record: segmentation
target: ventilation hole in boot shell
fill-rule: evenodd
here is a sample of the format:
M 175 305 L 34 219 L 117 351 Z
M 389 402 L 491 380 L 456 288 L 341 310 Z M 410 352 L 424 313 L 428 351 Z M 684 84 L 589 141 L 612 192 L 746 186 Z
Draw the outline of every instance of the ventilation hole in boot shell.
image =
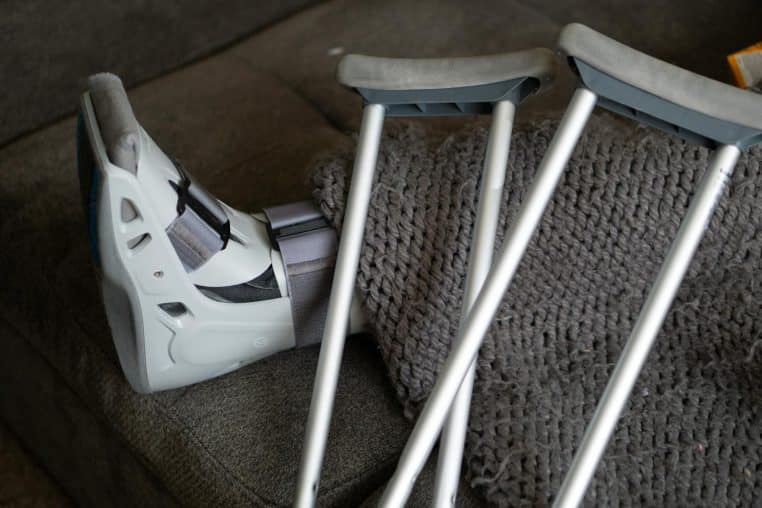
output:
M 137 208 L 131 200 L 123 198 L 121 202 L 121 218 L 122 222 L 127 223 L 131 222 L 141 217 L 139 212 Z
M 181 302 L 168 302 L 166 303 L 159 304 L 159 306 L 163 311 L 169 315 L 174 318 L 178 318 L 188 313 L 189 312 L 186 306 Z
M 128 248 L 133 251 L 139 248 L 143 248 L 149 243 L 151 239 L 151 235 L 149 233 L 145 233 L 132 238 L 127 243 Z

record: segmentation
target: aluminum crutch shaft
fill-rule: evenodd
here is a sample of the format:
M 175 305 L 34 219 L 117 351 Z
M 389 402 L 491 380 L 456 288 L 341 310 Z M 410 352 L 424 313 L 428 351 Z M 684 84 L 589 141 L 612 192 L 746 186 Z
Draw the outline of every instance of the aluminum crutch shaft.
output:
M 699 244 L 725 188 L 740 154 L 739 148 L 725 144 L 715 152 L 675 238 L 631 334 L 616 365 L 557 496 L 554 508 L 570 508 L 578 506 L 582 500 L 629 396 Z
M 321 468 L 328 434 L 347 329 L 350 309 L 355 283 L 379 146 L 385 112 L 384 106 L 377 104 L 369 104 L 364 109 L 358 144 L 335 267 L 321 348 L 318 362 L 300 467 L 295 504 L 298 508 L 308 508 L 314 506 L 317 495 Z
M 457 392 L 482 343 L 485 334 L 496 312 L 559 180 L 597 100 L 596 94 L 584 88 L 577 89 L 531 185 L 512 226 L 505 237 L 501 251 L 487 278 L 440 375 L 403 451 L 396 470 L 384 492 L 378 506 L 396 508 L 404 504 L 436 440 Z
M 511 135 L 516 106 L 510 101 L 501 101 L 494 105 L 486 152 L 478 205 L 470 251 L 461 318 L 461 328 L 479 292 L 490 268 L 498 222 L 509 152 Z M 475 362 L 472 362 L 450 411 L 447 423 L 440 439 L 439 454 L 432 506 L 439 508 L 454 506 L 460 477 L 463 450 L 467 429 L 472 389 L 475 372 Z

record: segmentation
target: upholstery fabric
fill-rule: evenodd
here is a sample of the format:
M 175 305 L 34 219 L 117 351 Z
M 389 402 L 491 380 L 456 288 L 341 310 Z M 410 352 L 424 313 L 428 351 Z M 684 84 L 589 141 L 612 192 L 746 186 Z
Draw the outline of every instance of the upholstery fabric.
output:
M 84 78 L 96 72 L 109 71 L 120 75 L 129 86 L 149 79 L 220 49 L 313 3 L 308 0 L 287 0 L 252 2 L 244 0 L 227 0 L 223 3 L 204 0 L 172 0 L 155 3 L 84 0 L 53 2 L 42 0 L 9 0 L 0 7 L 0 45 L 3 49 L 0 67 L 4 92 L 0 98 L 0 145 L 73 112 L 77 106 L 75 99 Z

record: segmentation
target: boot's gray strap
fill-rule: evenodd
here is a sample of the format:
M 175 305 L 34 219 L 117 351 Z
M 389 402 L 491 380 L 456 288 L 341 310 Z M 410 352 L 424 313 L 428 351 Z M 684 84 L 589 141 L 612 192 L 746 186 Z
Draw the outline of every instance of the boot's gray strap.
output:
M 321 342 L 325 321 L 338 243 L 336 234 L 320 211 L 312 202 L 304 201 L 265 209 L 264 211 L 269 223 L 268 227 L 273 244 L 281 253 L 286 273 L 289 295 L 291 299 L 292 314 L 297 348 Z
M 224 247 L 224 242 L 218 233 L 190 207 L 186 207 L 183 212 L 170 223 L 166 230 L 168 236 L 186 271 L 190 272 L 196 269 Z
M 230 222 L 220 203 L 189 175 L 178 161 L 173 161 L 180 176 L 179 182 L 172 181 L 168 182 L 177 193 L 178 197 L 176 206 L 178 215 L 166 229 L 167 234 L 187 272 L 195 270 L 215 254 L 225 248 L 230 237 Z

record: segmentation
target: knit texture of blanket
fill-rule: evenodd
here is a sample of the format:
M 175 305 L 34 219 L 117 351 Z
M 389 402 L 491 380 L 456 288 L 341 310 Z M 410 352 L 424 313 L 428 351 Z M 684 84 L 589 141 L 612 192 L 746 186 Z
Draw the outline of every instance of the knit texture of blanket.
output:
M 470 483 L 490 502 L 502 506 L 547 506 L 558 488 L 615 363 L 708 162 L 709 151 L 648 129 L 630 127 L 600 116 L 590 123 L 559 185 L 481 349 L 464 458 Z M 587 494 L 586 504 L 600 506 L 750 506 L 762 500 L 762 248 L 761 149 L 743 155 L 694 259 Z M 359 270 L 358 287 L 394 387 L 409 417 L 414 417 L 425 402 L 457 332 L 487 136 L 486 130 L 472 126 L 433 147 L 420 128 L 410 127 L 390 131 L 382 141 Z M 547 121 L 513 133 L 498 239 L 499 247 L 557 126 Z M 315 198 L 334 225 L 340 229 L 353 153 L 346 152 L 319 161 L 314 173 Z

